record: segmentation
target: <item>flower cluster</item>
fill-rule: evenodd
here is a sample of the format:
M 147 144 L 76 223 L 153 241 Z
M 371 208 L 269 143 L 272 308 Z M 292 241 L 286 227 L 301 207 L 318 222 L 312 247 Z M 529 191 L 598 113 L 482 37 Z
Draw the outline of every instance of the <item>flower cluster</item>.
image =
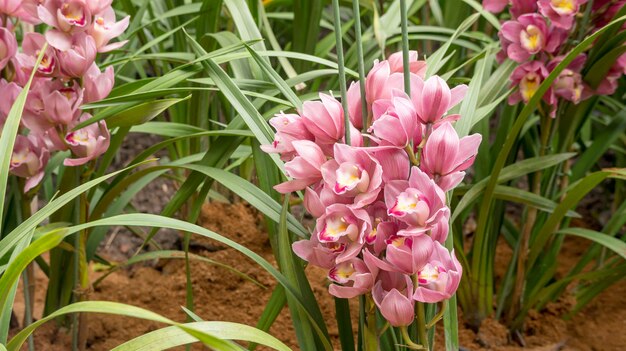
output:
M 97 54 L 111 51 L 125 45 L 124 41 L 110 42 L 122 34 L 129 24 L 129 17 L 117 22 L 111 4 L 112 0 L 0 0 L 0 97 L 0 131 L 16 98 L 26 84 L 33 70 L 36 70 L 22 116 L 20 129 L 11 158 L 10 170 L 12 174 L 25 179 L 25 192 L 35 188 L 41 180 L 51 152 L 70 150 L 72 157 L 64 160 L 65 166 L 78 166 L 95 159 L 108 149 L 110 135 L 104 121 L 92 124 L 81 129 L 74 130 L 78 124 L 91 118 L 90 114 L 82 112 L 81 105 L 101 100 L 109 94 L 114 84 L 114 72 L 111 66 L 102 72 L 95 62 Z M 19 21 L 36 25 L 46 25 L 47 29 L 44 34 L 22 30 L 20 46 L 16 39 Z M 38 57 L 48 43 L 39 66 L 35 67 Z
M 576 25 L 577 18 L 582 18 L 582 9 L 588 0 L 483 0 L 483 5 L 488 11 L 501 12 L 510 4 L 509 11 L 512 19 L 503 23 L 499 34 L 502 50 L 498 55 L 499 62 L 508 58 L 520 64 L 511 75 L 511 86 L 518 89 L 509 97 L 509 104 L 515 104 L 521 101 L 527 103 L 547 76 L 563 59 L 570 49 L 568 39 L 576 37 L 578 31 L 587 30 Z M 615 92 L 619 79 L 626 71 L 626 54 L 622 55 L 614 64 L 599 85 L 593 88 L 586 83 L 581 75 L 587 58 L 585 54 L 581 54 L 565 69 L 561 72 L 542 99 L 549 107 L 550 115 L 554 117 L 559 99 L 577 104 L 581 101 L 593 95 L 609 95 Z M 595 0 L 593 5 L 590 25 L 591 29 L 597 29 L 608 22 L 626 2 L 622 0 Z
M 274 187 L 281 193 L 304 190 L 304 206 L 316 219 L 316 225 L 310 239 L 294 242 L 293 249 L 298 256 L 312 264 L 327 269 L 330 282 L 329 292 L 334 296 L 348 298 L 370 293 L 382 314 L 394 326 L 408 325 L 414 320 L 414 301 L 433 303 L 450 298 L 459 285 L 462 269 L 455 256 L 442 245 L 448 234 L 450 210 L 447 206 L 445 192 L 458 185 L 473 162 L 481 139 L 480 134 L 459 138 L 451 123 L 459 119 L 459 115 L 448 113 L 464 96 L 468 86 L 461 85 L 452 89 L 437 75 L 424 80 L 425 62 L 417 60 L 417 52 L 410 52 L 410 96 L 404 93 L 402 53 L 392 54 L 388 60 L 376 63 L 365 79 L 366 97 L 361 96 L 358 82 L 352 83 L 348 92 L 350 140 L 346 143 L 342 104 L 330 95 L 320 94 L 320 101 L 306 101 L 298 114 L 279 114 L 269 122 L 278 130 L 273 144 L 262 146 L 266 152 L 279 153 L 284 161 L 287 173 L 293 179 Z M 367 114 L 364 119 L 361 102 L 364 97 L 367 104 Z

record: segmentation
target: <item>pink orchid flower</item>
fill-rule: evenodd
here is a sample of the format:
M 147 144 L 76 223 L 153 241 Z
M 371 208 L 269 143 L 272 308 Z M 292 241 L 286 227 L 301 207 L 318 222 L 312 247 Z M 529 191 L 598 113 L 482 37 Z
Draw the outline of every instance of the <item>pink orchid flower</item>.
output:
M 351 122 L 354 127 L 358 129 L 363 129 L 362 101 L 360 91 L 360 87 L 359 82 L 352 82 L 347 92 L 347 97 L 349 116 Z
M 83 33 L 78 33 L 72 37 L 72 44 L 70 49 L 66 51 L 61 51 L 57 53 L 61 68 L 62 73 L 69 77 L 79 78 L 83 77 L 94 63 L 97 52 L 95 42 L 92 37 Z
M 316 235 L 312 235 L 310 239 L 297 241 L 292 244 L 292 249 L 297 256 L 313 265 L 326 269 L 330 269 L 334 267 L 336 263 L 335 260 L 339 254 L 345 251 L 346 245 L 343 243 L 320 243 Z
M 364 241 L 374 253 L 378 255 L 384 251 L 387 245 L 386 241 L 398 232 L 398 225 L 395 221 L 391 221 L 387 213 L 387 208 L 383 201 L 378 201 L 368 206 L 366 209 L 370 216 L 370 221 L 372 225 L 369 233 L 365 233 Z
M 50 45 L 57 49 L 64 51 L 70 50 L 72 46 L 72 34 L 86 31 L 91 23 L 92 15 L 87 6 L 83 0 L 47 0 L 37 7 L 39 18 L 46 24 L 54 28 L 46 32 L 45 36 Z
M 580 73 L 584 66 L 586 59 L 586 55 L 582 54 L 574 59 L 559 75 L 553 83 L 552 88 L 555 96 L 560 97 L 575 104 L 591 96 L 590 88 L 583 82 L 582 76 Z M 548 64 L 547 69 L 551 71 L 563 60 L 564 56 L 560 56 L 555 58 Z
M 89 10 L 91 14 L 98 15 L 111 6 L 112 2 L 112 0 L 85 0 L 86 3 Z
M 561 44 L 567 35 L 567 32 L 556 28 L 549 29 L 544 17 L 536 13 L 520 15 L 516 20 L 507 21 L 503 24 L 499 33 L 503 50 L 507 54 L 510 59 L 520 63 L 528 60 L 531 56 L 543 51 L 550 53 L 554 52 Z
M 509 0 L 483 0 L 482 3 L 484 9 L 490 12 L 495 13 L 499 13 L 503 11 L 509 3 Z
M 482 137 L 479 133 L 459 139 L 458 135 L 452 126 L 449 122 L 446 122 L 434 130 L 424 146 L 423 157 L 420 168 L 436 182 L 445 193 L 455 187 L 461 182 L 465 175 L 464 171 L 472 165 L 476 156 Z
M 18 18 L 23 21 L 33 24 L 37 24 L 41 22 L 40 21 L 37 15 L 36 7 L 38 4 L 38 0 L 0 0 L 0 13 L 5 15 Z
M 347 197 L 354 197 L 354 207 L 359 208 L 369 204 L 375 201 L 381 189 L 382 181 L 382 167 L 377 161 L 362 148 L 355 148 L 345 144 L 335 144 L 334 149 L 334 159 L 330 160 L 322 165 L 321 170 L 323 178 L 327 188 L 332 190 L 336 195 Z
M 412 141 L 420 145 L 422 134 L 421 126 L 418 122 L 417 115 L 412 103 L 402 91 L 394 90 L 393 97 L 389 100 L 377 100 L 372 107 L 374 122 L 370 128 L 374 136 L 378 138 L 379 145 L 384 146 L 388 145 L 400 148 L 405 148 Z
M 398 279 L 402 283 L 395 286 L 386 287 L 382 280 L 378 280 L 374 286 L 372 292 L 372 296 L 376 305 L 383 316 L 392 326 L 397 327 L 408 326 L 413 322 L 415 317 L 414 300 L 412 299 L 413 289 L 413 285 L 411 279 L 405 275 Z
M 521 101 L 528 102 L 536 92 L 543 81 L 549 74 L 547 69 L 541 61 L 530 61 L 519 66 L 514 70 L 510 77 L 511 83 L 511 87 L 517 87 L 518 89 L 509 96 L 508 100 L 511 105 L 515 104 Z M 550 105 L 556 105 L 556 100 L 550 88 L 550 90 L 544 95 L 543 100 Z
M 23 53 L 15 55 L 22 69 L 28 74 L 32 71 L 36 63 L 39 54 L 46 42 L 46 38 L 41 34 L 32 32 L 28 32 L 24 36 L 22 43 L 22 47 Z M 58 61 L 54 48 L 48 47 L 45 52 L 39 66 L 37 68 L 38 76 L 50 77 L 55 75 L 58 71 L 59 68 Z
M 101 72 L 97 65 L 94 62 L 89 68 L 83 77 L 84 95 L 84 99 L 85 103 L 89 103 L 102 100 L 109 95 L 115 83 L 114 70 L 112 66 L 107 67 L 104 72 Z
M 306 101 L 303 105 L 301 113 L 305 127 L 314 137 L 316 142 L 320 145 L 331 145 L 344 138 L 345 130 L 341 103 L 332 96 L 320 93 L 320 101 Z
M 80 106 L 83 100 L 82 89 L 75 81 L 72 87 L 63 87 L 57 90 L 50 91 L 52 92 L 43 99 L 43 114 L 51 125 L 53 127 L 57 125 L 70 125 L 81 116 Z
M 363 261 L 357 258 L 353 258 L 352 260 L 340 263 L 331 269 L 328 274 L 328 278 L 336 284 L 329 285 L 329 293 L 335 297 L 344 298 L 352 298 L 370 292 L 374 284 L 374 275 Z
M 459 285 L 462 273 L 462 267 L 455 256 L 454 251 L 450 252 L 439 242 L 434 242 L 434 250 L 427 264 L 417 273 L 417 278 L 418 285 L 413 296 L 414 300 L 426 303 L 436 303 L 450 298 L 456 291 Z
M 449 231 L 449 226 L 448 219 L 443 217 L 432 227 L 430 231 L 430 235 L 431 237 L 434 241 L 438 241 L 439 243 L 444 244 L 447 238 Z
M 65 137 L 65 142 L 75 158 L 69 158 L 64 160 L 64 166 L 77 166 L 82 165 L 90 161 L 95 159 L 104 153 L 108 149 L 110 142 L 110 133 L 104 121 L 98 121 L 78 130 L 69 132 Z M 85 121 L 92 117 L 90 114 L 84 113 L 77 122 Z
M 426 265 L 433 251 L 433 241 L 430 236 L 423 234 L 413 236 L 391 236 L 386 242 L 387 244 L 385 257 L 383 260 L 377 259 L 373 260 L 378 268 L 386 271 L 397 272 L 410 275 L 418 272 Z
M 549 19 L 550 19 L 552 25 L 567 30 L 571 29 L 575 20 L 575 16 L 579 11 L 581 5 L 587 2 L 587 0 L 539 0 L 538 5 L 541 13 Z
M 49 153 L 42 138 L 36 134 L 32 133 L 27 136 L 18 135 L 16 139 L 12 155 L 10 161 L 10 172 L 14 175 L 26 179 L 24 191 L 25 193 L 37 186 L 43 178 L 46 165 L 49 159 Z
M 434 182 L 428 175 L 416 167 L 413 167 L 408 181 L 404 180 L 396 180 L 388 182 L 385 187 L 384 192 L 385 202 L 388 209 L 388 214 L 409 225 L 408 229 L 399 231 L 399 235 L 416 235 L 427 231 L 443 217 L 447 218 L 449 215 L 449 210 L 445 204 L 445 194 Z
M 603 79 L 595 90 L 596 94 L 603 95 L 610 95 L 614 93 L 617 89 L 618 85 L 618 81 L 626 72 L 626 54 L 622 54 L 616 61 L 615 63 L 609 70 Z
M 14 82 L 8 82 L 4 79 L 0 77 L 0 95 L 3 99 L 0 99 L 0 131 L 9 113 L 12 106 L 20 92 L 23 89 Z
M 335 204 L 328 206 L 325 214 L 317 219 L 316 224 L 316 231 L 319 241 L 323 243 L 336 242 L 342 241 L 342 239 L 346 239 L 350 242 L 357 242 L 361 244 L 364 242 L 364 235 L 371 230 L 370 218 L 368 214 L 365 210 L 352 208 L 342 204 Z
M 321 166 L 327 161 L 326 157 L 320 147 L 312 141 L 304 140 L 299 140 L 292 143 L 297 155 L 290 161 L 285 164 L 285 168 L 288 175 L 294 179 L 275 186 L 274 189 L 281 193 L 285 193 L 302 190 L 306 187 L 315 183 L 322 179 Z
M 448 111 L 462 101 L 468 89 L 467 85 L 460 85 L 450 89 L 446 82 L 440 76 L 433 76 L 424 81 L 420 78 L 411 81 L 411 98 L 415 107 L 418 119 L 424 124 L 435 124 L 444 122 L 445 120 L 452 121 L 456 120 L 461 116 L 457 115 L 451 115 L 443 118 Z
M 127 40 L 109 44 L 111 40 L 119 36 L 128 28 L 130 21 L 130 17 L 128 16 L 117 22 L 116 21 L 114 10 L 109 7 L 96 15 L 93 24 L 89 27 L 88 32 L 95 40 L 98 52 L 103 53 L 118 49 L 127 43 Z
M 275 139 L 271 145 L 262 145 L 261 149 L 267 153 L 280 153 L 282 161 L 291 161 L 296 154 L 296 151 L 292 143 L 299 140 L 313 140 L 314 136 L 306 129 L 304 122 L 301 116 L 297 114 L 286 114 L 281 112 L 281 113 L 270 119 L 269 123 L 276 129 Z
M 511 0 L 511 5 L 510 12 L 513 18 L 517 18 L 525 14 L 538 12 L 537 0 Z
M 370 108 L 374 101 L 381 99 L 390 99 L 393 89 L 404 91 L 404 86 L 402 52 L 398 52 L 391 55 L 388 60 L 380 61 L 375 61 L 374 65 L 368 74 L 366 80 L 366 99 Z M 424 78 L 426 70 L 426 63 L 423 61 L 417 61 L 418 55 L 416 51 L 410 51 L 409 56 L 410 74 L 411 80 L 418 78 Z
M 5 28 L 0 27 L 0 70 L 4 69 L 17 52 L 17 42 L 15 36 L 12 32 Z

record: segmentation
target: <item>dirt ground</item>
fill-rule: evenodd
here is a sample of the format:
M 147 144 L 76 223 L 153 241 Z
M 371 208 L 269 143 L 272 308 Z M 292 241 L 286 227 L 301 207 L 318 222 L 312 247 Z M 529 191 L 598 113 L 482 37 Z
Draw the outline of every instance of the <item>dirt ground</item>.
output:
M 622 331 L 626 323 L 626 281 L 622 281 L 606 291 L 570 321 L 559 318 L 566 310 L 565 305 L 553 304 L 543 313 L 532 313 L 527 323 L 525 339 L 528 347 L 524 349 L 508 343 L 506 328 L 493 320 L 487 320 L 478 335 L 463 327 L 460 331 L 461 345 L 466 350 L 623 350 L 626 343 L 626 334 Z M 231 266 L 263 284 L 265 289 L 222 268 L 199 261 L 191 262 L 196 313 L 205 320 L 230 321 L 254 325 L 261 314 L 275 284 L 271 276 L 250 260 L 234 250 L 211 241 L 195 238 L 195 253 Z M 185 269 L 183 260 L 173 259 L 147 265 L 140 265 L 113 273 L 99 284 L 89 299 L 116 301 L 143 307 L 178 321 L 186 319 L 180 305 L 185 305 Z M 246 246 L 274 264 L 268 239 L 263 227 L 261 215 L 245 204 L 239 203 L 233 205 L 214 202 L 204 206 L 200 224 Z M 108 350 L 132 338 L 161 327 L 158 323 L 107 315 L 90 315 L 89 320 L 89 350 Z M 337 330 L 335 323 L 333 299 L 327 294 L 325 272 L 310 267 L 307 273 L 328 324 L 330 333 L 336 340 Z M 48 323 L 35 334 L 36 350 L 51 351 L 69 350 L 70 342 L 68 331 L 56 327 L 54 323 Z M 289 347 L 298 350 L 288 309 L 285 307 L 269 332 L 286 343 Z M 566 241 L 564 253 L 567 257 L 574 258 L 587 247 L 586 241 Z M 37 289 L 35 317 L 41 316 L 44 294 L 43 289 Z M 23 308 L 22 294 L 17 294 L 16 311 L 20 318 Z M 41 271 L 38 275 L 38 286 L 45 286 L 45 277 Z M 499 257 L 507 261 L 509 252 L 502 248 Z M 94 272 L 92 279 L 97 278 L 102 272 Z M 199 345 L 193 349 L 202 350 Z

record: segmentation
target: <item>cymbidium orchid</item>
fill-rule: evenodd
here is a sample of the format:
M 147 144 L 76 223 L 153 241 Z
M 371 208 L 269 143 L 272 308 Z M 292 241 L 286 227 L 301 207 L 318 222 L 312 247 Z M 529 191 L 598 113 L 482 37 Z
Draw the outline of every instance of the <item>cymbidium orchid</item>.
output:
M 439 302 L 450 298 L 457 289 L 460 282 L 462 271 L 462 266 L 454 255 L 454 251 L 450 252 L 442 245 L 438 242 L 435 242 L 433 251 L 428 263 L 417 273 L 417 284 L 413 298 L 417 301 L 431 303 Z
M 410 52 L 411 97 L 403 92 L 402 53 L 392 54 L 387 61 L 375 62 L 365 81 L 368 125 L 364 125 L 359 84 L 353 82 L 347 94 L 351 136 L 351 146 L 345 143 L 345 123 L 341 103 L 331 96 L 320 94 L 321 101 L 305 102 L 298 114 L 279 114 L 270 121 L 277 131 L 274 143 L 261 147 L 267 152 L 279 153 L 285 164 L 286 174 L 292 178 L 274 188 L 283 193 L 304 190 L 304 206 L 316 219 L 316 225 L 310 239 L 294 242 L 293 249 L 298 256 L 312 264 L 328 270 L 329 293 L 344 299 L 366 294 L 392 326 L 405 326 L 414 322 L 414 303 L 426 296 L 451 296 L 458 285 L 460 271 L 445 248 L 446 256 L 440 251 L 448 233 L 450 211 L 446 204 L 445 192 L 459 183 L 474 160 L 481 138 L 477 135 L 460 138 L 451 124 L 462 116 L 447 113 L 461 101 L 468 88 L 463 84 L 451 89 L 441 77 L 434 76 L 424 81 L 425 64 L 417 59 L 417 52 Z M 424 283 L 417 286 L 420 275 Z M 356 128 L 363 130 L 363 138 Z
M 536 13 L 520 15 L 516 20 L 508 21 L 503 24 L 499 33 L 504 53 L 505 51 L 509 58 L 517 62 L 524 62 L 532 56 L 541 52 L 553 53 L 561 44 L 568 34 L 561 29 L 549 27 L 544 17 Z
M 0 70 L 4 69 L 12 58 L 14 57 L 17 51 L 17 42 L 14 34 L 6 28 L 0 27 Z
M 434 130 L 428 139 L 424 147 L 423 154 L 423 159 L 419 167 L 433 179 L 443 191 L 449 191 L 460 183 L 465 175 L 465 170 L 472 165 L 482 139 L 481 134 L 476 134 L 459 139 L 458 135 L 450 123 L 446 122 Z
M 587 0 L 539 0 L 538 3 L 539 8 L 542 14 L 548 18 L 554 26 L 567 30 L 571 29 L 574 23 L 575 16 L 579 11 L 581 5 L 587 2 Z
M 117 22 L 109 0 L 0 0 L 0 92 L 0 128 L 4 122 L 16 97 L 29 80 L 32 70 L 36 71 L 30 87 L 22 115 L 11 172 L 27 180 L 25 192 L 35 187 L 40 180 L 50 153 L 63 150 L 70 150 L 72 157 L 64 160 L 65 166 L 80 166 L 96 159 L 106 151 L 109 145 L 110 134 L 104 122 L 97 122 L 77 130 L 72 129 L 92 116 L 79 110 L 82 104 L 99 101 L 107 97 L 114 85 L 114 70 L 110 65 L 103 73 L 95 62 L 98 52 L 105 52 L 120 47 L 124 42 L 109 43 L 128 27 L 128 17 Z M 20 20 L 36 25 L 43 23 L 49 28 L 30 30 L 28 26 L 17 26 Z M 39 66 L 35 66 L 42 51 L 46 45 Z M 21 38 L 21 45 L 17 44 L 16 37 Z
M 96 122 L 77 130 L 68 132 L 65 137 L 65 141 L 68 147 L 72 152 L 74 158 L 68 158 L 64 160 L 64 165 L 69 166 L 75 166 L 82 165 L 90 161 L 95 159 L 101 155 L 108 149 L 110 141 L 110 135 L 108 130 L 104 121 Z M 93 116 L 85 113 L 76 122 L 82 122 L 87 120 Z
M 29 134 L 28 136 L 18 135 L 16 139 L 12 155 L 10 161 L 10 172 L 15 175 L 26 180 L 23 192 L 27 192 L 39 184 L 44 175 L 45 168 L 49 159 L 49 152 L 45 145 L 44 140 L 38 134 Z

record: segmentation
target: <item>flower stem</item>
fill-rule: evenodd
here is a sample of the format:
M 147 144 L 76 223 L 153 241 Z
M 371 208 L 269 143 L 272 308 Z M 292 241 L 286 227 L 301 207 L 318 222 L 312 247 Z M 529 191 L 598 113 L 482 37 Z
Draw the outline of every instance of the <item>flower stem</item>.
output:
M 431 320 L 426 326 L 426 329 L 430 329 L 433 327 L 442 319 L 445 312 L 445 304 L 442 304 L 440 309 L 439 311 Z
M 351 144 L 350 128 L 350 122 L 347 103 L 347 93 L 345 73 L 345 66 L 343 49 L 340 11 L 339 2 L 338 0 L 333 0 L 332 2 L 334 19 L 334 24 L 338 65 L 339 82 L 341 93 L 341 103 L 343 111 L 345 134 L 345 143 L 349 145 Z
M 429 345 L 427 333 L 425 311 L 425 305 L 421 302 L 416 302 L 417 310 L 417 320 L 416 320 L 418 331 L 419 342 L 423 345 L 424 349 L 429 350 Z
M 400 329 L 404 342 L 409 349 L 416 350 L 425 350 L 426 348 L 422 345 L 416 343 L 412 341 L 407 328 L 406 326 L 400 328 Z
M 371 296 L 367 296 L 365 305 L 366 311 L 366 327 L 364 331 L 364 351 L 379 351 L 378 338 L 378 334 L 376 322 L 376 310 Z

